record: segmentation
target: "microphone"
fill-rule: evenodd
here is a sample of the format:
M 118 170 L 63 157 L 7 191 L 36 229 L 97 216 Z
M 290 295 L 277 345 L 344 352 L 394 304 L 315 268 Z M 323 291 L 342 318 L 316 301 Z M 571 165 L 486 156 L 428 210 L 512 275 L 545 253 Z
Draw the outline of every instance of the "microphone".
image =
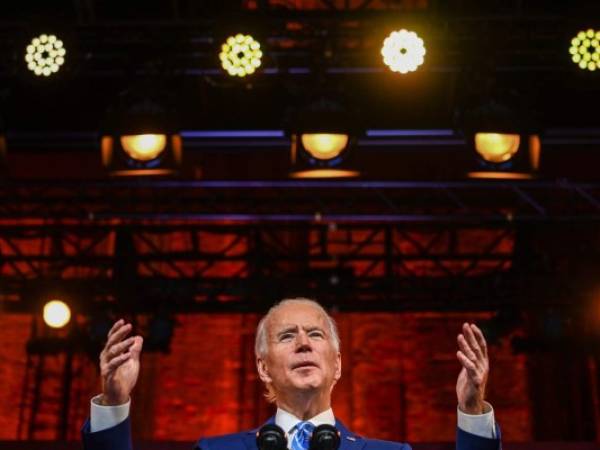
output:
M 278 426 L 274 424 L 266 424 L 257 433 L 256 442 L 259 450 L 287 450 L 287 439 L 284 431 Z
M 338 450 L 341 441 L 340 437 L 340 433 L 333 425 L 323 424 L 316 427 L 314 430 L 311 438 L 309 450 Z

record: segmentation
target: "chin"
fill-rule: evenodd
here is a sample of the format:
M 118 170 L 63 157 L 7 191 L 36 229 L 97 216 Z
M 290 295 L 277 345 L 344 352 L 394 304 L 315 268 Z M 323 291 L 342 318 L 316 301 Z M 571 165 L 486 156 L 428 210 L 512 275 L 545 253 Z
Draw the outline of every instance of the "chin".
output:
M 303 377 L 299 379 L 294 380 L 295 387 L 301 390 L 313 390 L 320 389 L 323 385 L 323 380 L 318 377 L 310 376 L 306 376 L 308 377 Z

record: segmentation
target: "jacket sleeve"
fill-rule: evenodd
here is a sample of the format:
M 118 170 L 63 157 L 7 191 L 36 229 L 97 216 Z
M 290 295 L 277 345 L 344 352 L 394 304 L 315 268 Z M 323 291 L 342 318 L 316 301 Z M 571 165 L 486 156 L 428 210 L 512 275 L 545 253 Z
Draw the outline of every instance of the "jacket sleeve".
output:
M 81 431 L 81 435 L 83 444 L 85 450 L 132 450 L 131 431 L 131 425 L 129 417 L 115 426 L 104 430 L 92 433 L 90 430 L 90 423 L 88 418 Z
M 496 439 L 485 438 L 467 432 L 457 427 L 456 444 L 456 450 L 502 450 L 501 439 L 501 434 L 499 426 L 496 423 L 495 428 Z

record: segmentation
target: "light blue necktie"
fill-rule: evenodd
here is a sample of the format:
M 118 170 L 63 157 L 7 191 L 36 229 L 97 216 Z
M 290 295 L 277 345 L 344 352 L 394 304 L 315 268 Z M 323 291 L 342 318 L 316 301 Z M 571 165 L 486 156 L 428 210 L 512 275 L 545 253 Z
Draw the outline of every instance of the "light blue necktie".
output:
M 314 431 L 315 427 L 312 423 L 308 422 L 299 422 L 296 426 L 296 432 L 292 440 L 291 445 L 291 450 L 308 450 L 313 431 Z

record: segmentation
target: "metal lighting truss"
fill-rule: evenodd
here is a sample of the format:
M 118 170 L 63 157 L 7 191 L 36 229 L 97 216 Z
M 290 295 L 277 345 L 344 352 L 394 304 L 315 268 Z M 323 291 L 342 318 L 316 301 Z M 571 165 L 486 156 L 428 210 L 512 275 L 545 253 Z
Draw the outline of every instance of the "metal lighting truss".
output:
M 285 295 L 311 295 L 346 309 L 488 309 L 520 301 L 534 285 L 544 287 L 543 303 L 559 301 L 562 295 L 549 274 L 514 271 L 521 228 L 567 227 L 596 223 L 600 218 L 599 184 L 536 181 L 505 182 L 245 181 L 102 181 L 85 183 L 10 183 L 0 189 L 0 265 L 3 275 L 1 298 L 5 311 L 30 311 L 35 297 L 58 286 L 78 299 L 81 313 L 104 307 L 149 312 L 162 305 L 176 311 L 236 311 L 261 310 L 271 301 Z M 475 246 L 460 246 L 466 235 L 484 231 L 486 236 Z M 534 277 L 543 278 L 545 282 L 533 283 Z

